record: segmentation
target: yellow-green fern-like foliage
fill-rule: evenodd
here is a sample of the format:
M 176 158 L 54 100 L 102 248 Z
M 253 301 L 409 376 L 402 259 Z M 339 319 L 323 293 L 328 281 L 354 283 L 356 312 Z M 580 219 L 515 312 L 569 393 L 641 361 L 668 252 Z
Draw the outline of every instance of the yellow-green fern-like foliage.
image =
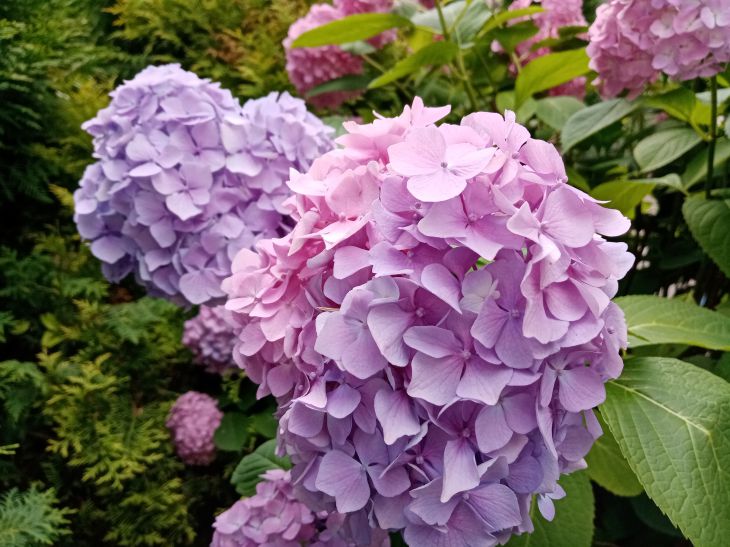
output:
M 137 51 L 156 63 L 180 61 L 185 68 L 220 82 L 240 97 L 256 97 L 273 90 L 282 90 L 291 88 L 285 70 L 284 52 L 281 42 L 285 38 L 290 25 L 307 11 L 310 2 L 302 0 L 118 0 L 108 11 L 115 16 L 116 38 L 130 43 L 130 48 Z

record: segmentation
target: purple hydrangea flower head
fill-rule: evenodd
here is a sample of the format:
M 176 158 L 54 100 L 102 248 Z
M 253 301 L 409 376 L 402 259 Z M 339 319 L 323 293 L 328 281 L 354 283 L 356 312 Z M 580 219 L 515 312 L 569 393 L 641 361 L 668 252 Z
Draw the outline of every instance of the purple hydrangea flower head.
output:
M 218 516 L 213 526 L 214 532 L 211 547 L 257 547 L 261 545 L 280 547 L 298 547 L 302 545 L 311 545 L 317 547 L 347 547 L 353 545 L 366 545 L 374 547 L 386 547 L 390 544 L 385 533 L 374 533 L 365 544 L 350 535 L 351 530 L 347 516 L 334 512 L 320 511 L 315 513 L 306 505 L 297 499 L 295 487 L 292 483 L 290 472 L 278 469 L 265 472 L 256 487 L 256 495 L 238 501 L 230 508 Z
M 218 408 L 216 400 L 206 394 L 194 391 L 188 391 L 177 399 L 171 409 L 165 425 L 170 431 L 178 455 L 187 465 L 209 465 L 215 457 L 215 448 L 213 437 L 222 420 L 223 414 Z
M 533 3 L 542 7 L 544 11 L 530 17 L 538 28 L 537 34 L 518 45 L 515 51 L 523 64 L 527 63 L 536 58 L 550 53 L 550 47 L 532 48 L 536 44 L 545 40 L 558 38 L 560 29 L 566 27 L 588 25 L 582 13 L 583 0 L 530 0 L 515 0 L 509 7 L 510 11 L 530 7 Z M 581 99 L 585 96 L 585 88 L 586 80 L 583 76 L 549 90 L 549 94 L 553 96 L 571 95 Z M 514 22 L 518 22 L 526 18 L 517 18 Z M 511 69 L 516 73 L 516 66 Z
M 87 169 L 75 194 L 75 221 L 82 237 L 91 242 L 92 253 L 102 261 L 103 272 L 113 282 L 131 273 L 154 295 L 166 297 L 179 303 L 200 304 L 221 299 L 220 281 L 230 273 L 231 259 L 239 249 L 251 247 L 258 238 L 280 236 L 286 229 L 281 203 L 289 193 L 285 183 L 290 168 L 307 169 L 313 159 L 331 148 L 330 129 L 307 111 L 303 102 L 284 93 L 248 101 L 242 108 L 229 92 L 174 65 L 147 68 L 113 92 L 111 104 L 83 126 L 94 138 L 94 154 L 98 161 Z
M 236 367 L 233 358 L 233 349 L 237 339 L 234 321 L 231 314 L 223 305 L 213 307 L 201 306 L 197 315 L 191 319 L 185 322 L 182 340 L 183 344 L 194 354 L 195 362 L 206 367 L 207 372 L 222 374 L 228 369 Z
M 347 16 L 340 8 L 327 4 L 314 4 L 306 15 L 292 24 L 283 43 L 286 53 L 286 68 L 291 82 L 300 94 L 305 94 L 311 89 L 326 82 L 350 75 L 360 75 L 363 70 L 362 60 L 357 56 L 345 51 L 337 45 L 302 48 L 292 48 L 293 41 L 302 34 L 315 28 Z M 310 103 L 320 108 L 335 108 L 344 102 L 359 95 L 358 91 L 334 91 L 316 95 L 308 99 Z
M 605 399 L 604 383 L 622 372 L 620 350 L 626 346 L 626 327 L 620 309 L 610 301 L 634 261 L 625 244 L 607 240 L 628 230 L 629 220 L 568 184 L 563 161 L 553 145 L 533 138 L 512 114 L 472 113 L 456 124 L 437 124 L 450 108 L 427 108 L 419 98 L 400 115 L 363 125 L 347 121 L 337 149 L 318 158 L 307 172 L 293 172 L 289 184 L 295 195 L 286 202 L 297 225 L 283 238 L 259 241 L 254 251 L 244 249 L 234 258 L 233 275 L 222 283 L 240 332 L 233 358 L 259 386 L 259 396 L 273 394 L 279 402 L 279 449 L 292 458 L 292 478 L 310 507 L 330 508 L 345 516 L 350 528 L 367 539 L 370 528 L 403 531 L 410 545 L 495 545 L 533 528 L 528 508 L 536 495 L 543 514 L 552 519 L 552 500 L 561 497 L 560 476 L 585 467 L 584 457 L 601 431 L 592 410 Z
M 724 0 L 612 0 L 598 7 L 596 19 L 589 31 L 590 42 L 587 51 L 591 58 L 590 67 L 598 73 L 597 84 L 605 97 L 613 97 L 627 89 L 629 98 L 638 96 L 646 85 L 656 80 L 661 72 L 678 81 L 716 75 L 730 60 L 730 12 Z

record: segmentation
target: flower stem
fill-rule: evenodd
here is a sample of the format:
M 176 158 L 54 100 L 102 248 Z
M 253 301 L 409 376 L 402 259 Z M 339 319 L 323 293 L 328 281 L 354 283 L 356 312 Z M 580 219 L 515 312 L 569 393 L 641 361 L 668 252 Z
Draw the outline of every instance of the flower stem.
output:
M 435 5 L 438 15 L 441 27 L 442 27 L 442 32 L 445 40 L 450 40 L 450 35 L 442 9 L 440 0 L 435 0 Z
M 705 196 L 707 200 L 711 198 L 712 181 L 714 174 L 714 168 L 715 150 L 717 131 L 717 80 L 715 75 L 710 79 L 711 99 L 711 103 L 710 138 L 708 152 L 708 159 L 706 180 L 705 189 Z

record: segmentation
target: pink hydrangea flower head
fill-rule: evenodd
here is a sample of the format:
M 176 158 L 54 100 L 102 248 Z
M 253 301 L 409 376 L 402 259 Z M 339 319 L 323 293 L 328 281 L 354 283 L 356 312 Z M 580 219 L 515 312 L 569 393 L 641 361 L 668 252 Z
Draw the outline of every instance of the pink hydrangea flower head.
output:
M 231 313 L 222 306 L 211 307 L 207 306 L 200 306 L 198 314 L 191 319 L 185 322 L 182 340 L 183 344 L 193 353 L 196 363 L 205 366 L 208 372 L 222 374 L 231 367 L 236 368 L 233 358 L 233 350 L 236 340 L 235 323 Z
M 218 408 L 216 400 L 206 394 L 194 391 L 188 391 L 177 399 L 172 407 L 166 422 L 166 426 L 170 431 L 178 455 L 187 465 L 209 465 L 215 457 L 215 448 L 213 437 L 222 420 L 223 414 Z
M 218 516 L 213 526 L 214 532 L 211 547 L 256 547 L 262 545 L 281 547 L 299 547 L 303 545 L 310 545 L 314 547 L 344 547 L 354 545 L 377 547 L 389 547 L 389 542 L 385 534 L 373 534 L 369 541 L 364 542 L 356 540 L 350 533 L 346 516 L 341 514 L 322 511 L 316 513 L 296 497 L 296 489 L 292 482 L 290 472 L 278 469 L 265 472 L 256 487 L 256 494 L 238 501 L 230 508 Z
M 94 156 L 99 160 L 87 169 L 75 194 L 75 222 L 82 237 L 91 243 L 91 252 L 102 261 L 103 274 L 113 282 L 131 273 L 152 295 L 165 297 L 181 304 L 200 304 L 221 300 L 220 281 L 230 273 L 231 259 L 239 249 L 251 247 L 258 238 L 279 236 L 288 229 L 281 204 L 289 192 L 285 183 L 290 168 L 307 169 L 313 159 L 332 147 L 331 130 L 306 110 L 304 102 L 285 93 L 248 101 L 243 107 L 220 86 L 181 69 L 178 65 L 150 66 L 111 93 L 111 104 L 82 126 L 94 137 Z
M 283 43 L 286 53 L 286 67 L 290 80 L 300 94 L 305 94 L 311 89 L 323 83 L 349 75 L 357 75 L 362 73 L 363 68 L 361 59 L 336 45 L 308 48 L 291 48 L 293 41 L 304 32 L 342 18 L 346 15 L 340 8 L 326 4 L 314 4 L 306 15 L 292 24 Z M 309 99 L 310 103 L 321 108 L 335 108 L 344 102 L 358 95 L 358 91 L 335 91 L 317 95 Z
M 515 0 L 509 7 L 510 11 L 527 8 L 534 4 L 542 6 L 543 12 L 531 16 L 531 20 L 537 25 L 538 31 L 536 35 L 518 45 L 516 49 L 516 53 L 523 64 L 528 63 L 536 58 L 550 53 L 550 47 L 542 47 L 534 49 L 535 44 L 544 40 L 552 38 L 558 38 L 560 29 L 566 27 L 588 25 L 582 12 L 583 0 L 534 0 Z M 550 96 L 559 96 L 570 95 L 582 99 L 585 95 L 585 88 L 586 80 L 583 76 L 549 90 Z M 519 18 L 514 21 L 518 22 L 526 18 Z M 516 74 L 516 66 L 512 69 Z
M 646 85 L 657 79 L 661 72 L 678 81 L 716 75 L 730 60 L 730 12 L 724 0 L 694 0 L 690 2 L 679 0 L 612 0 L 598 8 L 596 19 L 589 31 L 590 43 L 587 50 L 591 60 L 591 68 L 598 73 L 597 84 L 605 97 L 612 97 L 627 89 L 629 98 L 637 96 Z
M 629 221 L 568 184 L 563 161 L 553 145 L 532 138 L 512 113 L 471 113 L 456 124 L 436 124 L 450 109 L 426 107 L 419 98 L 400 115 L 363 125 L 348 123 L 337 149 L 318 158 L 307 172 L 293 172 L 289 183 L 295 195 L 286 202 L 297 225 L 283 238 L 259 241 L 254 251 L 242 250 L 233 261 L 233 275 L 222 283 L 240 333 L 233 356 L 264 395 L 273 394 L 279 402 L 279 449 L 292 458 L 292 478 L 309 507 L 341 513 L 353 534 L 367 541 L 373 529 L 402 530 L 409 545 L 496 545 L 533 528 L 528 509 L 536 496 L 543 514 L 552 519 L 552 500 L 560 497 L 559 476 L 585 467 L 584 457 L 601 431 L 592 410 L 605 399 L 604 383 L 622 372 L 620 349 L 626 346 L 626 329 L 620 309 L 610 301 L 634 260 L 624 244 L 607 240 L 628 230 Z

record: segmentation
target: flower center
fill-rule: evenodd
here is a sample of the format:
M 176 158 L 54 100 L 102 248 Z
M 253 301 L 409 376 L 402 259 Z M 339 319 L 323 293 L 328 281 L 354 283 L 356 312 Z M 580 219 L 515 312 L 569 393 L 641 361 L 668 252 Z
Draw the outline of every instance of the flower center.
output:
M 448 167 L 448 163 L 444 161 L 441 162 L 441 167 L 445 169 Z
M 425 460 L 424 460 L 423 456 L 420 455 L 416 457 L 416 461 L 415 459 L 417 465 L 421 465 L 423 464 Z
M 477 221 L 479 217 L 478 216 L 476 213 L 469 213 L 468 216 L 468 220 L 473 223 Z
M 514 319 L 515 319 L 519 318 L 521 314 L 519 309 L 512 309 L 510 312 L 510 317 Z
M 461 433 L 461 436 L 465 438 L 469 438 L 471 436 L 471 432 L 470 428 L 464 428 Z
M 425 311 L 423 307 L 418 307 L 415 311 L 415 315 L 420 318 L 421 318 L 425 315 Z
M 467 360 L 471 358 L 472 357 L 472 353 L 470 351 L 466 350 L 465 350 L 461 352 L 461 355 L 464 360 Z

